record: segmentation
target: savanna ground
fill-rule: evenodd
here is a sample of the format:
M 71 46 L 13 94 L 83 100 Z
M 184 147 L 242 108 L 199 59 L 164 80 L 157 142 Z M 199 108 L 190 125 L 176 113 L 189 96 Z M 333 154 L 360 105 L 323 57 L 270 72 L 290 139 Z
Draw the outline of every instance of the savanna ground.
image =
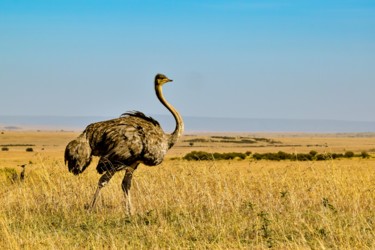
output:
M 84 209 L 85 204 L 90 202 L 99 177 L 92 164 L 81 176 L 74 176 L 68 172 L 63 160 L 64 146 L 78 133 L 70 132 L 17 132 L 5 131 L 0 134 L 0 148 L 6 147 L 10 151 L 0 151 L 0 249 L 169 249 L 354 249 L 375 249 L 375 158 L 364 159 L 360 158 L 318 161 L 256 161 L 250 158 L 243 160 L 186 161 L 181 159 L 183 155 L 194 150 L 210 152 L 284 152 L 304 153 L 314 150 L 320 153 L 342 153 L 350 150 L 356 153 L 367 151 L 372 157 L 375 150 L 375 134 L 339 134 L 323 135 L 303 134 L 185 135 L 170 153 L 163 164 L 153 168 L 140 166 L 134 174 L 132 190 L 132 198 L 135 214 L 130 217 L 125 216 L 124 200 L 120 185 L 124 173 L 117 173 L 108 185 L 103 189 L 95 211 L 89 212 Z M 21 181 L 19 175 L 22 169 L 18 165 L 27 163 L 25 179 Z M 26 148 L 32 148 L 33 152 L 26 152 Z

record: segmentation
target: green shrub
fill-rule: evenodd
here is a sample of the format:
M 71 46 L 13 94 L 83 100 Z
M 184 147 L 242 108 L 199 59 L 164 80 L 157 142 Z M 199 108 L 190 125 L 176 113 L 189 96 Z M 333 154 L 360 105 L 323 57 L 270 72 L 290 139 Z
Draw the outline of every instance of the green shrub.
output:
M 244 153 L 237 153 L 234 152 L 230 153 L 226 153 L 218 154 L 217 157 L 216 155 L 213 156 L 216 156 L 215 158 L 216 159 L 222 159 L 226 160 L 233 159 L 237 158 L 244 159 L 246 158 L 246 154 Z
M 252 159 L 259 160 L 263 159 L 263 155 L 259 153 L 254 153 L 252 157 L 254 158 Z
M 352 151 L 349 151 L 345 152 L 344 156 L 347 158 L 351 158 L 355 156 L 355 155 Z
M 292 155 L 288 153 L 282 152 L 284 151 L 280 151 L 277 153 L 279 160 L 284 160 L 291 159 L 292 157 Z
M 317 154 L 316 156 L 316 160 L 320 161 L 325 160 L 329 159 L 328 158 L 326 155 L 322 154 Z
M 33 152 L 33 148 L 26 148 L 26 152 Z
M 361 152 L 361 157 L 364 158 L 370 158 L 370 156 L 366 151 L 362 151 L 364 152 Z
M 192 160 L 198 161 L 201 160 L 231 160 L 237 158 L 241 159 L 245 159 L 247 155 L 244 153 L 239 153 L 235 152 L 229 153 L 209 153 L 202 151 L 192 151 L 184 156 L 183 159 L 191 161 Z
M 192 151 L 184 156 L 183 159 L 191 161 L 192 160 L 198 161 L 201 160 L 232 160 L 237 158 L 242 160 L 251 155 L 253 160 L 263 160 L 278 161 L 282 160 L 301 161 L 311 161 L 315 160 L 319 161 L 333 159 L 357 157 L 368 158 L 371 156 L 366 152 L 362 152 L 361 154 L 357 155 L 350 151 L 348 151 L 344 154 L 338 153 L 333 153 L 319 154 L 315 151 L 311 151 L 308 153 L 297 153 L 297 154 L 280 151 L 276 153 L 255 153 L 253 154 L 249 151 L 245 153 L 232 152 L 228 153 L 210 153 L 202 151 Z
M 192 151 L 184 156 L 183 159 L 191 161 L 192 160 L 198 161 L 201 160 L 213 160 L 213 155 L 209 153 L 201 151 Z
M 310 154 L 304 154 L 300 153 L 296 155 L 296 160 L 301 161 L 309 161 L 313 160 L 313 156 Z
M 263 159 L 274 161 L 280 161 L 280 159 L 277 153 L 265 153 Z
M 343 154 L 337 153 L 332 153 L 331 155 L 332 159 L 337 159 L 342 158 L 345 156 Z
M 317 155 L 317 151 L 312 150 L 308 153 L 312 156 L 315 157 Z

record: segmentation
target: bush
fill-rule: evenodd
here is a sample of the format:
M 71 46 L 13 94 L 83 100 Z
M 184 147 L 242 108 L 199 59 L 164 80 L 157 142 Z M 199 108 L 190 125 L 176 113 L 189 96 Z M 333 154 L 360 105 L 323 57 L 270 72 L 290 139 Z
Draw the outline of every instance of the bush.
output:
M 263 157 L 263 159 L 274 161 L 280 161 L 280 159 L 277 153 L 265 153 Z
M 192 151 L 184 156 L 183 159 L 191 161 L 192 160 L 198 161 L 201 160 L 213 160 L 213 155 L 209 153 L 201 151 Z
M 283 160 L 290 159 L 292 158 L 292 154 L 287 153 L 280 151 L 277 153 L 279 160 Z
M 33 152 L 33 148 L 26 148 L 26 152 Z
M 344 156 L 347 158 L 351 158 L 355 156 L 355 155 L 352 151 L 349 151 L 345 152 Z
M 370 156 L 367 152 L 363 151 L 362 153 L 361 151 L 361 157 L 364 158 L 370 158 Z
M 313 156 L 310 154 L 297 154 L 296 156 L 296 160 L 301 161 L 309 161 L 313 160 Z
M 9 148 L 7 147 L 2 147 L 2 149 L 0 150 L 5 151 L 9 151 Z
M 280 151 L 276 153 L 264 153 L 262 154 L 258 153 L 254 153 L 252 157 L 256 160 L 263 160 L 261 159 L 274 161 L 287 160 L 296 160 L 296 155 L 287 153 L 285 152 Z
M 322 154 L 317 154 L 316 156 L 316 160 L 320 161 L 325 160 L 329 159 L 328 158 L 326 155 Z
M 254 153 L 252 157 L 256 160 L 260 160 L 263 159 L 263 155 L 258 153 Z
M 317 155 L 317 151 L 312 150 L 308 153 L 312 156 L 315 157 Z
M 230 153 L 210 153 L 202 151 L 192 151 L 184 156 L 183 159 L 191 161 L 192 160 L 198 161 L 201 160 L 231 160 L 236 158 L 245 159 L 247 155 L 244 153 L 238 153 L 234 152 Z
M 331 159 L 337 159 L 342 158 L 345 156 L 342 154 L 336 153 L 332 153 L 331 157 L 333 158 Z
M 308 153 L 299 153 L 297 154 L 280 151 L 276 153 L 254 153 L 253 155 L 251 152 L 241 153 L 236 152 L 226 153 L 210 153 L 202 151 L 192 151 L 184 156 L 183 159 L 191 161 L 192 160 L 198 161 L 199 160 L 230 160 L 238 158 L 243 160 L 244 159 L 252 154 L 252 157 L 255 160 L 263 160 L 278 161 L 282 160 L 301 161 L 311 161 L 315 160 L 319 161 L 333 159 L 357 157 L 368 158 L 371 156 L 366 152 L 362 152 L 361 154 L 357 155 L 350 151 L 348 151 L 344 154 L 337 153 L 333 153 L 319 154 L 315 151 L 311 151 Z
M 215 153 L 214 158 L 217 159 L 222 159 L 226 160 L 233 159 L 237 158 L 244 159 L 246 158 L 246 154 L 242 153 L 239 153 L 234 152 L 230 153 L 226 153 L 218 154 L 216 155 Z

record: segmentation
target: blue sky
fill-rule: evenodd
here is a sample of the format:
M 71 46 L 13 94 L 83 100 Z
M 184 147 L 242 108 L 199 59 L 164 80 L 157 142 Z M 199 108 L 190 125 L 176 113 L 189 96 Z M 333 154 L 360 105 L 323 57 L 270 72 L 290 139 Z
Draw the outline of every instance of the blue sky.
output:
M 318 0 L 232 1 L 122 0 L 64 0 L 0 0 L 0 115 L 95 115 L 116 117 L 128 110 L 140 110 L 147 114 L 169 114 L 158 102 L 154 94 L 153 77 L 158 72 L 164 73 L 175 81 L 164 88 L 165 97 L 185 116 L 308 119 L 326 119 L 360 121 L 375 121 L 375 0 Z

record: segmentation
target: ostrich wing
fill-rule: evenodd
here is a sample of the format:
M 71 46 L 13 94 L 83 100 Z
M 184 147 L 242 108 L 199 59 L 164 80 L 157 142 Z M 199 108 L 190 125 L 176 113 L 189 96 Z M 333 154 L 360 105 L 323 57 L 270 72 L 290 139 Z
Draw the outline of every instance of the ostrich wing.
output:
M 107 121 L 92 124 L 87 127 L 86 132 L 89 138 L 91 148 L 93 149 L 93 155 L 102 157 L 99 161 L 97 168 L 98 172 L 101 173 L 109 168 L 123 168 L 124 165 L 129 166 L 137 162 L 142 162 L 148 165 L 156 165 L 160 163 L 165 154 L 165 150 L 161 150 L 165 147 L 164 138 L 164 134 L 159 125 L 143 117 L 145 116 L 138 116 L 134 114 Z

